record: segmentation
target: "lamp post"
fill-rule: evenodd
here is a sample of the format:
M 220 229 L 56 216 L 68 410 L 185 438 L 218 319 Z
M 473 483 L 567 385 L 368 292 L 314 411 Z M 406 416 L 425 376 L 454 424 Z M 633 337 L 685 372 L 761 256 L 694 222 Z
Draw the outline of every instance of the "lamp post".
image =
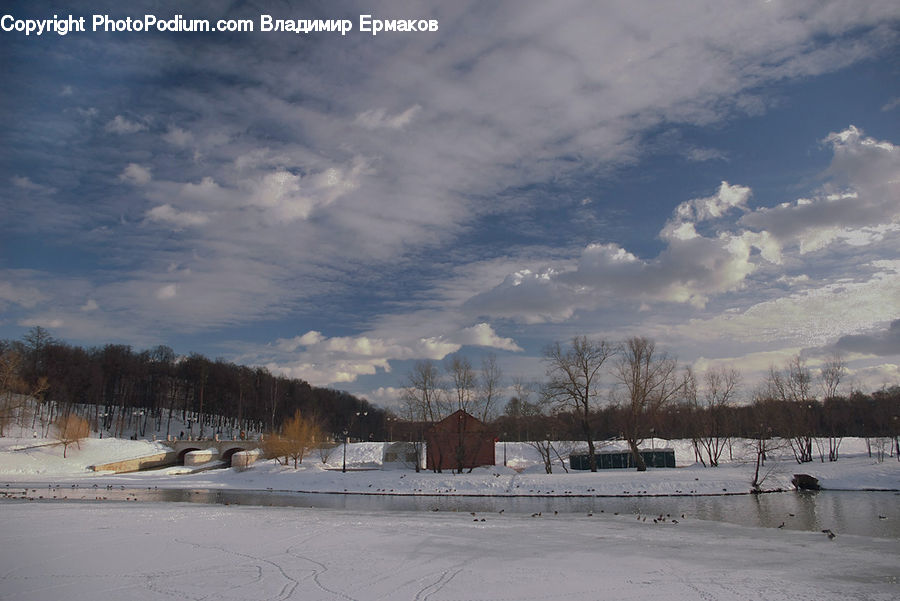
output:
M 503 465 L 507 467 L 507 435 L 504 431 L 503 435 L 504 439 L 503 444 Z
M 369 413 L 366 411 L 358 411 L 351 414 L 351 420 L 347 427 L 343 431 L 344 440 L 343 451 L 343 457 L 342 472 L 346 474 L 346 461 L 347 445 L 350 441 L 350 436 L 352 432 L 354 424 L 354 418 L 365 417 Z

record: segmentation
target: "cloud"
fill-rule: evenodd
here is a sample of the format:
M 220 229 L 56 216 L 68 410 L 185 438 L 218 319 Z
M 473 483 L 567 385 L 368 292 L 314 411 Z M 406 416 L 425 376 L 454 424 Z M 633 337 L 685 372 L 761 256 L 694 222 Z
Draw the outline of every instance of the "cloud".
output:
M 55 283 L 52 303 L 70 307 L 64 322 L 108 326 L 104 314 L 161 336 L 195 330 L 214 337 L 230 327 L 316 311 L 315 319 L 284 331 L 321 330 L 274 344 L 260 362 L 307 371 L 315 382 L 348 381 L 407 358 L 442 357 L 472 343 L 513 352 L 519 347 L 496 317 L 575 328 L 581 312 L 596 311 L 609 321 L 642 304 L 649 324 L 663 304 L 682 315 L 734 305 L 743 311 L 775 295 L 769 279 L 785 271 L 809 273 L 808 287 L 821 290 L 821 274 L 804 264 L 794 248 L 829 250 L 836 239 L 871 251 L 896 233 L 874 215 L 851 234 L 835 219 L 813 232 L 800 207 L 763 217 L 748 189 L 708 178 L 709 191 L 684 203 L 649 244 L 622 239 L 606 222 L 589 234 L 565 235 L 565 208 L 590 197 L 580 214 L 599 214 L 608 208 L 602 188 L 618 166 L 637 165 L 652 151 L 644 141 L 656 131 L 728 123 L 731 117 L 766 111 L 772 86 L 841 68 L 882 53 L 899 10 L 895 3 L 766 3 L 661 4 L 573 2 L 563 11 L 554 3 L 504 3 L 444 3 L 427 7 L 442 29 L 428 36 L 310 37 L 302 60 L 262 35 L 248 35 L 238 48 L 225 36 L 184 50 L 183 41 L 165 37 L 103 40 L 104 76 L 79 82 L 78 94 L 96 105 L 81 115 L 116 115 L 105 127 L 110 134 L 132 134 L 168 126 L 156 136 L 110 136 L 100 145 L 74 107 L 63 122 L 46 108 L 35 114 L 61 141 L 63 153 L 29 141 L 27 151 L 45 153 L 48 176 L 30 174 L 67 192 L 38 207 L 43 233 L 81 242 L 84 255 L 116 256 L 115 265 L 84 269 L 85 289 L 71 295 Z M 836 157 L 828 186 L 810 200 L 824 205 L 830 196 L 867 203 L 890 166 L 875 159 L 893 152 L 860 136 L 826 140 Z M 676 153 L 705 164 L 723 158 L 704 145 L 681 144 Z M 661 219 L 688 195 L 655 201 L 649 219 Z M 143 185 L 135 195 L 109 185 L 118 173 L 123 182 Z M 87 298 L 101 299 L 104 311 L 79 311 Z M 358 328 L 342 338 L 325 335 L 346 332 L 347 314 Z M 487 223 L 509 226 L 495 238 Z M 530 330 L 515 329 L 520 340 L 534 340 Z M 158 302 L 169 289 L 177 302 Z M 547 201 L 560 187 L 559 207 Z M 735 153 L 728 171 L 740 171 Z M 881 165 L 869 179 L 866 165 Z M 741 217 L 773 223 L 739 223 Z M 340 331 L 327 322 L 340 317 Z
M 881 107 L 881 111 L 885 112 L 890 111 L 900 106 L 900 96 L 893 98 Z
M 849 370 L 854 388 L 862 390 L 876 390 L 887 387 L 896 386 L 900 383 L 900 365 L 889 363 L 863 367 Z
M 135 163 L 129 163 L 119 176 L 120 181 L 126 182 L 136 185 L 144 185 L 152 181 L 150 169 Z
M 394 115 L 388 115 L 384 109 L 367 110 L 357 115 L 355 122 L 360 125 L 368 129 L 377 129 L 381 128 L 394 129 L 402 129 L 408 125 L 422 108 L 420 105 L 416 104 L 398 114 Z
M 179 147 L 188 147 L 193 141 L 193 134 L 190 132 L 179 127 L 171 126 L 163 137 L 163 139 L 170 144 Z
M 778 267 L 784 263 L 786 248 L 796 249 L 800 257 L 840 241 L 852 247 L 865 247 L 895 237 L 900 231 L 900 179 L 900 149 L 887 141 L 867 137 L 854 126 L 826 137 L 825 142 L 835 154 L 825 174 L 829 179 L 815 197 L 770 207 L 750 208 L 751 188 L 722 182 L 716 194 L 679 203 L 658 235 L 665 246 L 655 258 L 641 258 L 616 243 L 593 243 L 584 248 L 574 269 L 519 270 L 491 290 L 478 293 L 466 303 L 475 314 L 516 319 L 530 324 L 568 320 L 580 309 L 592 309 L 630 298 L 645 303 L 683 303 L 702 309 L 716 296 L 741 291 L 763 263 Z M 730 216 L 739 211 L 737 220 Z
M 860 245 L 881 239 L 885 230 L 897 231 L 900 224 L 900 179 L 896 178 L 900 170 L 900 148 L 888 142 L 865 136 L 862 131 L 852 125 L 843 131 L 830 134 L 824 141 L 835 153 L 826 175 L 832 180 L 813 197 L 800 199 L 769 208 L 762 207 L 741 217 L 739 224 L 754 230 L 764 230 L 783 245 L 796 244 L 802 254 L 813 252 L 839 241 Z
M 876 270 L 860 281 L 841 281 L 815 286 L 806 281 L 802 290 L 752 304 L 745 308 L 726 311 L 712 317 L 690 319 L 684 323 L 666 328 L 666 336 L 671 339 L 684 341 L 693 340 L 709 343 L 716 340 L 725 340 L 739 344 L 762 343 L 812 347 L 825 346 L 846 332 L 866 332 L 878 325 L 896 318 L 896 308 L 884 299 L 896 298 L 900 291 L 900 262 L 887 262 L 879 261 L 867 267 Z
M 84 305 L 81 308 L 82 311 L 89 312 L 96 311 L 99 307 L 98 303 L 93 299 L 88 299 Z
M 710 296 L 741 289 L 747 277 L 757 269 L 753 256 L 754 249 L 770 260 L 777 258 L 765 234 L 721 232 L 713 236 L 702 236 L 697 232 L 696 223 L 720 218 L 733 209 L 745 209 L 751 194 L 750 188 L 722 183 L 715 195 L 690 200 L 680 204 L 659 235 L 667 246 L 653 259 L 642 259 L 615 243 L 593 243 L 583 249 L 575 267 L 568 269 L 547 268 L 539 271 L 522 270 L 512 274 L 492 290 L 480 293 L 467 301 L 467 308 L 474 313 L 518 319 L 530 324 L 568 320 L 580 308 L 592 308 L 605 303 L 631 299 L 647 302 L 685 303 L 698 307 L 705 306 Z
M 157 289 L 155 295 L 157 299 L 164 300 L 169 300 L 174 299 L 177 295 L 177 285 L 173 283 L 162 286 Z
M 686 150 L 686 154 L 685 155 L 688 160 L 694 162 L 703 162 L 717 160 L 727 160 L 727 155 L 722 151 L 712 148 L 707 148 L 693 147 Z
M 53 194 L 57 192 L 57 189 L 52 187 L 35 183 L 29 177 L 13 176 L 11 179 L 12 184 L 16 187 L 27 191 L 39 194 Z
M 842 336 L 834 343 L 833 348 L 839 351 L 857 353 L 864 355 L 887 356 L 900 355 L 900 319 L 896 319 L 890 323 L 886 331 L 877 332 L 868 334 L 854 334 Z
M 737 185 L 733 186 L 723 180 L 716 194 L 708 197 L 693 199 L 680 204 L 675 210 L 675 218 L 677 223 L 690 222 L 699 222 L 722 217 L 731 210 L 736 208 L 747 212 L 747 205 L 752 193 L 750 188 Z
M 278 339 L 266 349 L 256 349 L 254 362 L 263 362 L 273 372 L 299 377 L 319 385 L 353 382 L 360 376 L 391 371 L 391 361 L 418 359 L 424 358 L 439 361 L 467 346 L 474 346 L 521 353 L 522 348 L 509 338 L 499 336 L 488 323 L 478 323 L 472 326 L 456 329 L 449 329 L 443 333 L 430 336 L 417 336 L 411 332 L 401 333 L 400 337 L 387 337 L 378 329 L 359 336 L 327 337 L 316 331 L 309 331 L 302 335 L 287 339 Z
M 491 326 L 486 323 L 479 323 L 471 327 L 463 329 L 456 335 L 451 338 L 460 345 L 469 346 L 478 346 L 482 347 L 495 348 L 508 351 L 519 352 L 523 350 L 513 339 L 498 336 Z
M 209 216 L 205 214 L 196 212 L 179 211 L 168 204 L 164 204 L 155 207 L 149 210 L 145 215 L 148 220 L 156 222 L 165 223 L 174 226 L 178 229 L 186 227 L 195 227 L 204 225 L 209 222 Z
M 129 120 L 121 115 L 117 115 L 105 125 L 105 129 L 107 132 L 121 135 L 133 134 L 147 129 L 146 125 L 142 123 Z
M 357 157 L 347 166 L 328 168 L 322 171 L 302 176 L 283 170 L 267 173 L 260 179 L 247 183 L 252 193 L 250 203 L 262 209 L 269 223 L 288 223 L 298 220 L 306 220 L 314 210 L 327 206 L 343 196 L 359 187 L 361 177 L 367 172 L 368 168 L 365 161 Z
M 19 325 L 25 327 L 42 327 L 48 329 L 57 329 L 62 328 L 65 324 L 64 320 L 58 318 L 46 317 L 37 317 L 33 318 L 22 319 L 18 323 Z
M 5 303 L 12 303 L 27 308 L 33 308 L 40 302 L 46 299 L 46 296 L 39 291 L 36 287 L 25 285 L 17 284 L 10 281 L 0 281 L 0 308 Z

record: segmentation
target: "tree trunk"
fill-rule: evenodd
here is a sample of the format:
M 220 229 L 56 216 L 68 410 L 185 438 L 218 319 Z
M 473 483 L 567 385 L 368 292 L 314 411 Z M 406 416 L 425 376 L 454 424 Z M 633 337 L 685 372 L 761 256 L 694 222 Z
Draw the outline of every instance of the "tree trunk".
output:
M 634 458 L 635 463 L 637 471 L 642 472 L 647 470 L 647 467 L 638 447 L 637 440 L 629 437 L 628 443 Z

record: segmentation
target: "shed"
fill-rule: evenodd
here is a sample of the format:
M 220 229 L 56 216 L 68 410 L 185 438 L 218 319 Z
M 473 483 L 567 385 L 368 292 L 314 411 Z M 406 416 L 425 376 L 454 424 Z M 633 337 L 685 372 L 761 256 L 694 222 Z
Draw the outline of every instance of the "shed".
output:
M 467 469 L 485 465 L 495 465 L 495 447 L 496 435 L 487 425 L 463 410 L 459 410 L 434 425 L 425 433 L 427 468 L 438 471 Z
M 634 458 L 630 450 L 620 451 L 607 450 L 595 454 L 598 469 L 626 469 L 635 467 Z M 674 448 L 649 450 L 645 449 L 640 450 L 641 455 L 648 467 L 676 467 Z M 590 470 L 589 454 L 579 454 L 569 456 L 571 468 L 575 470 Z

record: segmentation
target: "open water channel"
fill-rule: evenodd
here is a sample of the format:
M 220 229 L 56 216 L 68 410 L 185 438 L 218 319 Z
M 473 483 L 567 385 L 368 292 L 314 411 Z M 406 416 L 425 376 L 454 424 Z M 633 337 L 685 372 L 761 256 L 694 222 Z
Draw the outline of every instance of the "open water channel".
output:
M 0 488 L 0 497 L 9 500 L 24 499 L 54 502 L 104 502 L 109 501 L 184 502 L 209 504 L 325 508 L 365 512 L 408 511 L 471 512 L 478 514 L 538 514 L 542 516 L 577 514 L 607 514 L 635 516 L 635 519 L 708 520 L 751 526 L 813 531 L 830 530 L 834 533 L 900 539 L 900 493 L 847 491 L 791 492 L 744 495 L 657 497 L 546 497 L 343 494 L 264 490 L 166 489 L 79 486 L 52 488 L 45 484 L 15 484 Z

